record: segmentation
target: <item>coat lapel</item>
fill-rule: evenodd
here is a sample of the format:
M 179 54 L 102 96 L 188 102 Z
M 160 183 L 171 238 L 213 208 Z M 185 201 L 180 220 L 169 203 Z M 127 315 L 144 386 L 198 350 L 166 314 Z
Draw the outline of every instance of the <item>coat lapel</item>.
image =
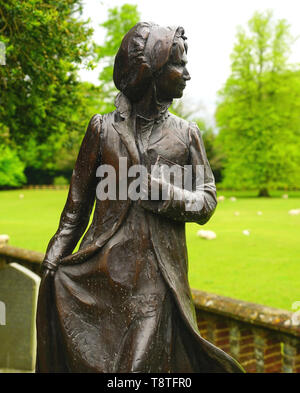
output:
M 122 141 L 126 147 L 132 161 L 133 166 L 134 165 L 138 165 L 140 162 L 138 150 L 136 144 L 134 133 L 134 131 L 135 125 L 133 120 L 130 116 L 124 119 L 124 120 L 117 122 L 112 123 L 113 128 L 116 130 L 120 137 Z
M 123 93 L 119 92 L 120 93 L 116 96 L 115 103 L 116 108 L 120 116 L 119 120 L 112 123 L 113 128 L 116 130 L 119 136 L 126 148 L 132 161 L 132 164 L 137 165 L 140 163 L 139 153 L 136 145 L 135 136 L 135 122 L 132 115 L 131 117 L 132 108 L 130 103 L 126 96 Z

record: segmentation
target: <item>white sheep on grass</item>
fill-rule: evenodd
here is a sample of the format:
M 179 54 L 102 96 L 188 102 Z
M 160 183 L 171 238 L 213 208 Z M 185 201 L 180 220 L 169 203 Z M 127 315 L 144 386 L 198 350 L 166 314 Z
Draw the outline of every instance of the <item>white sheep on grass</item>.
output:
M 215 232 L 208 230 L 200 230 L 197 232 L 197 236 L 198 236 L 204 239 L 211 240 L 215 239 L 217 237 Z

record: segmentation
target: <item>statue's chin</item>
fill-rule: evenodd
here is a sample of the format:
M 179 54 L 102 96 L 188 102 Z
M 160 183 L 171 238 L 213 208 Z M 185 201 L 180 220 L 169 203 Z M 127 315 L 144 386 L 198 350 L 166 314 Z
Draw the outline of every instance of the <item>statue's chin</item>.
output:
M 163 102 L 172 101 L 173 99 L 177 99 L 182 97 L 183 95 L 183 90 L 185 89 L 179 89 L 181 90 L 177 89 L 179 90 L 175 92 L 173 92 L 173 94 L 161 96 L 162 97 L 158 97 L 159 101 Z
M 176 98 L 181 98 L 183 95 L 183 90 L 182 90 L 175 95 L 174 96 L 173 98 L 178 99 Z

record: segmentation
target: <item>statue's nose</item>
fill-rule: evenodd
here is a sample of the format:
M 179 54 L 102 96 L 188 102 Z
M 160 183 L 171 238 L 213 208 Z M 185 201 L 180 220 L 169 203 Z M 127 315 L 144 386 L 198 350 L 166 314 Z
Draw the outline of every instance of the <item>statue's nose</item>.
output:
M 183 75 L 185 81 L 187 81 L 191 79 L 191 77 L 188 71 L 187 70 L 186 68 L 185 71 Z

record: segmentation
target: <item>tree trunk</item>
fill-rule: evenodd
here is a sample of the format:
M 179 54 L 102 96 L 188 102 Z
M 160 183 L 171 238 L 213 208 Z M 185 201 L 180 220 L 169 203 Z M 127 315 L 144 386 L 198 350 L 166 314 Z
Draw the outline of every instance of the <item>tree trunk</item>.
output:
M 267 188 L 263 188 L 259 190 L 258 198 L 259 197 L 270 197 L 270 196 L 269 192 Z

